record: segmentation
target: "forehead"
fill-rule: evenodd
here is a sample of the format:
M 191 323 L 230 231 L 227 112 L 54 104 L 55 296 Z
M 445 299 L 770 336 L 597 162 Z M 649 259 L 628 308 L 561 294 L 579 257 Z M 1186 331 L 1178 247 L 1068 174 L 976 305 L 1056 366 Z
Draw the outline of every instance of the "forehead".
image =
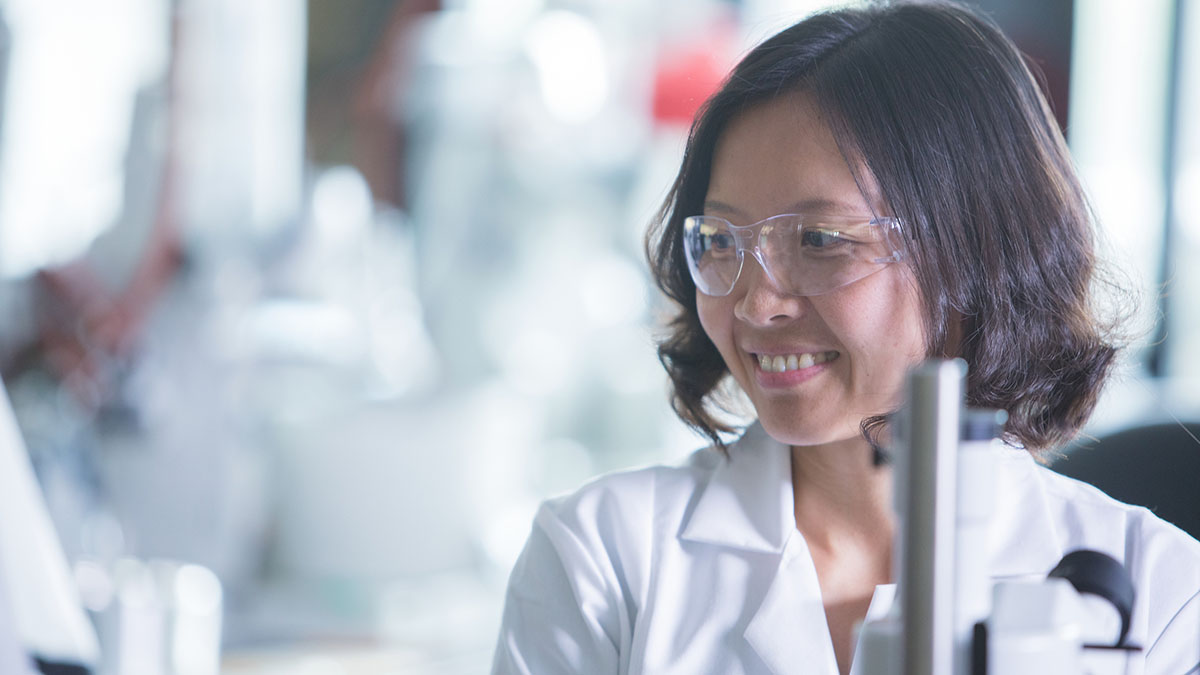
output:
M 871 215 L 878 200 L 864 196 L 817 103 L 810 95 L 802 92 L 783 96 L 751 107 L 733 117 L 718 139 L 715 149 L 706 201 L 706 212 L 757 220 L 783 212 L 806 212 L 853 215 Z M 867 183 L 862 187 L 874 194 L 867 171 L 859 171 Z

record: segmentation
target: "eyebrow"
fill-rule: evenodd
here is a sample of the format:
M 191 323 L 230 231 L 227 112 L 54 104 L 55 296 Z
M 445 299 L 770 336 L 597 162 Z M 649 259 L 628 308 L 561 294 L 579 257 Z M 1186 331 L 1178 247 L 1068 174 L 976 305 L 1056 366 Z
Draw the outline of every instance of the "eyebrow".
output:
M 809 213 L 850 214 L 860 210 L 862 206 L 853 206 L 843 201 L 824 198 L 815 198 L 797 201 L 789 205 L 780 213 Z M 737 207 L 722 201 L 710 199 L 704 202 L 704 209 L 705 213 L 714 211 L 737 216 L 746 216 L 747 214 Z

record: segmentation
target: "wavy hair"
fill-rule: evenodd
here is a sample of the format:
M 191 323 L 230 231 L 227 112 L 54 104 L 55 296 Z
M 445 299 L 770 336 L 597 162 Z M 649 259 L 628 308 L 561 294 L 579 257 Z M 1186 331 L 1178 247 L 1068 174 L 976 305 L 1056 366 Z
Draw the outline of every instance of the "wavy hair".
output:
M 1094 219 L 1059 127 L 1034 77 L 1015 45 L 988 19 L 953 3 L 942 2 L 875 5 L 818 13 L 773 36 L 746 55 L 700 111 L 691 128 L 680 171 L 645 242 L 656 284 L 678 306 L 657 349 L 672 383 L 672 404 L 679 417 L 723 448 L 722 434 L 737 430 L 718 414 L 723 407 L 716 394 L 729 370 L 702 328 L 682 244 L 683 219 L 702 212 L 717 142 L 730 120 L 746 109 L 792 92 L 805 91 L 817 102 L 861 186 L 869 171 L 890 210 L 906 224 L 910 265 L 921 294 L 927 356 L 962 357 L 968 364 L 967 405 L 1008 410 L 1005 438 L 1036 453 L 1069 441 L 1090 416 L 1118 351 L 1118 320 L 1101 321 L 1092 293 L 1098 281 Z M 862 421 L 864 434 L 873 444 L 885 418 L 882 414 Z

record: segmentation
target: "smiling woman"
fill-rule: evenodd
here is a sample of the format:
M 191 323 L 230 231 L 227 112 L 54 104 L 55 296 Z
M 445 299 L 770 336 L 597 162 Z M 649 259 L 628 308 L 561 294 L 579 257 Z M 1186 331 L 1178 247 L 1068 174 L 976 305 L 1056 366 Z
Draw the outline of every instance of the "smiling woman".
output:
M 995 443 L 997 505 L 989 530 L 988 572 L 994 577 L 1045 575 L 1067 552 L 1081 547 L 1102 550 L 1127 565 L 1138 591 L 1128 641 L 1144 647 L 1128 672 L 1188 673 L 1200 663 L 1200 543 L 1152 515 L 1037 465 L 1033 456 L 1073 437 L 1091 414 L 1119 348 L 1119 317 L 1102 318 L 1092 305 L 1095 286 L 1112 283 L 1097 270 L 1092 216 L 1060 132 L 1021 54 L 992 23 L 953 3 L 895 3 L 819 13 L 774 36 L 745 57 L 696 118 L 676 182 L 648 239 L 653 272 L 678 309 L 658 353 L 671 379 L 676 413 L 713 441 L 684 465 L 613 474 L 543 506 L 512 577 L 493 671 L 499 673 L 851 673 L 855 624 L 890 606 L 894 523 L 887 418 L 902 402 L 902 385 L 909 370 L 927 358 L 959 357 L 968 363 L 967 404 L 1008 411 L 1003 441 Z M 740 431 L 718 421 L 720 384 L 732 379 L 753 405 L 757 421 Z

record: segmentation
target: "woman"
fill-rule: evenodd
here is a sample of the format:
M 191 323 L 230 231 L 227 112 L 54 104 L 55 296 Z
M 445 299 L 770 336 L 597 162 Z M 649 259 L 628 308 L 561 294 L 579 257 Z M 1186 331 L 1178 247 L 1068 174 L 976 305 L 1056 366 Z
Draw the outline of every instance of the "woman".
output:
M 1123 505 L 1038 465 L 1032 457 L 1072 438 L 1091 412 L 1117 350 L 1090 306 L 1095 277 L 1091 216 L 1057 125 L 1016 48 L 990 23 L 954 5 L 897 5 L 819 13 L 753 49 L 704 108 L 693 126 L 680 172 L 649 243 L 655 278 L 680 309 L 659 352 L 674 385 L 674 405 L 681 418 L 714 440 L 685 465 L 611 475 L 543 506 L 511 579 L 494 671 L 500 673 L 848 673 L 853 658 L 853 625 L 887 607 L 894 531 L 885 417 L 900 405 L 904 374 L 924 358 L 960 356 L 968 362 L 968 405 L 1009 411 L 1003 449 L 1000 444 L 989 572 L 995 577 L 1045 574 L 1072 548 L 1096 548 L 1128 566 L 1139 593 L 1128 641 L 1146 647 L 1129 672 L 1184 673 L 1200 664 L 1200 544 L 1143 509 Z M 717 394 L 731 377 L 753 405 L 758 421 L 726 447 Z

